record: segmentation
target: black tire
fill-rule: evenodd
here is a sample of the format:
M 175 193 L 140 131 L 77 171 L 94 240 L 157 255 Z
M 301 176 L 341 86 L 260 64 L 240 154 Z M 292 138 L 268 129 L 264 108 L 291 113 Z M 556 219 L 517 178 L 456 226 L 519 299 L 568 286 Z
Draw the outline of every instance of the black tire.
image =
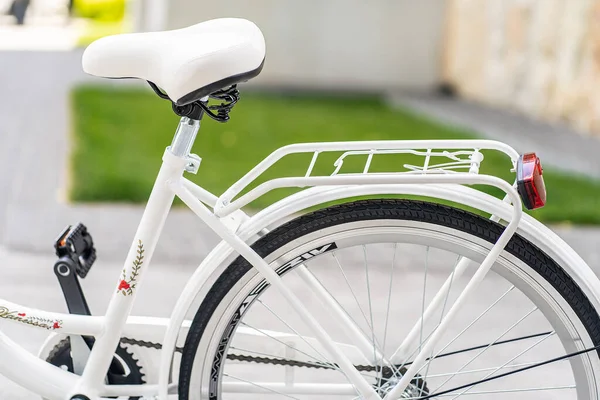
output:
M 478 215 L 459 209 L 443 205 L 419 201 L 399 199 L 387 199 L 383 200 L 363 200 L 330 207 L 296 218 L 271 232 L 256 242 L 252 247 L 260 255 L 264 257 L 291 241 L 316 231 L 344 223 L 368 220 L 394 219 L 424 222 L 455 229 L 494 243 L 503 231 L 504 227 Z M 587 331 L 594 345 L 600 345 L 600 317 L 584 293 L 559 265 L 537 247 L 519 235 L 515 235 L 506 247 L 507 251 L 525 263 L 548 281 L 567 302 L 576 314 Z M 252 267 L 243 257 L 238 257 L 217 280 L 205 298 L 195 315 L 186 340 L 180 367 L 179 382 L 179 399 L 188 400 L 193 363 L 202 335 L 216 308 L 231 289 Z

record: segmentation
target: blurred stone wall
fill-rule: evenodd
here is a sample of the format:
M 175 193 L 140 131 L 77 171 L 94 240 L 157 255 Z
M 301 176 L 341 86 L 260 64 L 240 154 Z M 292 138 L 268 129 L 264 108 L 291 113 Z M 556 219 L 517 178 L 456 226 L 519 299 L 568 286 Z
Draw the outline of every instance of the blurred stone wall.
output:
M 465 97 L 494 105 L 513 108 L 536 117 L 552 120 L 566 120 L 579 129 L 600 136 L 600 0 L 448 0 L 442 68 L 443 79 L 457 88 L 458 92 Z

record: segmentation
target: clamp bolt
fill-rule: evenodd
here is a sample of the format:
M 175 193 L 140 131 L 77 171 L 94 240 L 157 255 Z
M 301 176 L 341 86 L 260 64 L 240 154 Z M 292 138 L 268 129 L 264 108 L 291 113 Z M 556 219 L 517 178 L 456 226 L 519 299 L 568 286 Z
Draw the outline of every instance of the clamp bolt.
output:
M 187 163 L 185 169 L 187 172 L 195 174 L 197 173 L 200 166 L 201 160 L 201 159 L 198 155 L 194 154 L 189 154 L 187 158 Z

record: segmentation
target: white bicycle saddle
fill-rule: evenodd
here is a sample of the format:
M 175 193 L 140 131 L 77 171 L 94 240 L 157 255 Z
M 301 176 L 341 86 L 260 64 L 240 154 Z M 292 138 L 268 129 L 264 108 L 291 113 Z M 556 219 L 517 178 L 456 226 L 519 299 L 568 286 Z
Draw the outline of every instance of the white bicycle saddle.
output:
M 176 105 L 187 105 L 219 89 L 247 80 L 259 74 L 263 66 L 265 55 L 265 45 L 264 38 L 259 28 L 253 23 L 244 19 L 224 18 L 207 21 L 182 29 L 169 31 L 115 35 L 102 38 L 94 42 L 85 50 L 82 61 L 84 71 L 92 75 L 109 78 L 137 78 L 149 81 L 160 87 Z

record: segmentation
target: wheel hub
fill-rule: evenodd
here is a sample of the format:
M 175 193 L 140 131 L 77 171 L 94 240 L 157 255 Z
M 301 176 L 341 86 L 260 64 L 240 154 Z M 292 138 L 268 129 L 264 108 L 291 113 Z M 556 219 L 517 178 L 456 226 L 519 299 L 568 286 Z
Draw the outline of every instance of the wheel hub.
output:
M 407 371 L 406 367 L 397 368 L 391 369 L 393 368 L 384 368 L 376 386 L 376 390 L 382 398 L 386 395 L 395 387 L 402 377 Z M 415 399 L 429 395 L 429 390 L 425 381 L 418 373 L 411 381 L 399 398 L 408 398 Z

